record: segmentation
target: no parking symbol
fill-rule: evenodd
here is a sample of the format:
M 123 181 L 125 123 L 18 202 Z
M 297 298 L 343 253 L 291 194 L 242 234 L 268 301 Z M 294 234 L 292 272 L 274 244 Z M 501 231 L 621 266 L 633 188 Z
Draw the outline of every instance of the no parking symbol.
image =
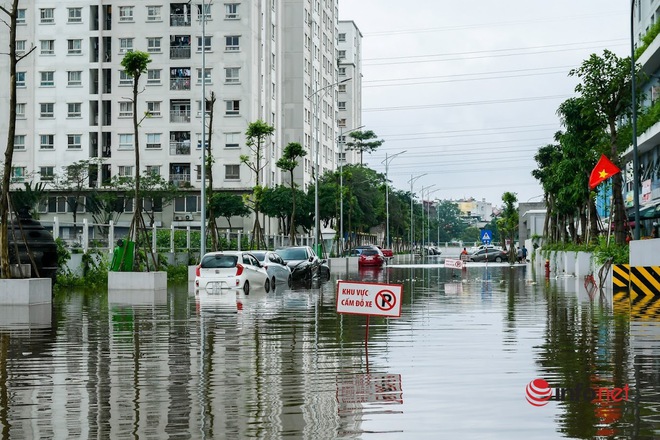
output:
M 398 284 L 363 283 L 344 281 L 339 281 L 337 286 L 337 312 L 339 313 L 383 316 L 392 317 L 400 317 L 403 286 Z

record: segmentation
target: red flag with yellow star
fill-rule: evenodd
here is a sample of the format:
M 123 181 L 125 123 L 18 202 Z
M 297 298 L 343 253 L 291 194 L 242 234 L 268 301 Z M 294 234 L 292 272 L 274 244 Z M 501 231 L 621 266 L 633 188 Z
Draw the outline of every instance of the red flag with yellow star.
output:
M 618 167 L 609 160 L 605 155 L 601 155 L 601 157 L 591 173 L 589 181 L 589 188 L 593 189 L 602 182 L 610 178 L 621 171 Z

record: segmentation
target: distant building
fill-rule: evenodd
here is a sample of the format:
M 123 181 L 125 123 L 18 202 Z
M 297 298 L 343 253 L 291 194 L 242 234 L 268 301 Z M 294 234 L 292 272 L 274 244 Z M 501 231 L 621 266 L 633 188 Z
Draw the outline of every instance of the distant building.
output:
M 493 207 L 491 203 L 484 200 L 479 201 L 472 198 L 455 201 L 461 213 L 462 218 L 471 225 L 485 224 L 491 221 L 493 217 Z
M 521 203 L 518 205 L 519 221 L 519 243 L 523 244 L 526 240 L 531 239 L 534 235 L 542 236 L 543 232 L 544 224 L 547 211 L 544 202 L 534 202 L 532 203 Z

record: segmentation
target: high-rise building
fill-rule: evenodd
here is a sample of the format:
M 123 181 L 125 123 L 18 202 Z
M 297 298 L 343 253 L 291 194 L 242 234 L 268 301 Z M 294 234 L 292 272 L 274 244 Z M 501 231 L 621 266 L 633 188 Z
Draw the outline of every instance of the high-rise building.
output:
M 338 72 L 336 58 L 337 0 L 259 0 L 151 2 L 142 5 L 124 0 L 97 2 L 79 0 L 20 2 L 17 49 L 24 53 L 36 47 L 18 66 L 18 113 L 13 172 L 14 181 L 52 182 L 63 166 L 96 157 L 104 162 L 90 174 L 87 186 L 106 190 L 111 177 L 135 174 L 135 143 L 132 121 L 134 111 L 140 119 L 139 141 L 142 171 L 156 172 L 186 192 L 160 214 L 157 223 L 198 226 L 201 218 L 200 208 L 202 127 L 202 80 L 205 84 L 207 100 L 214 93 L 213 117 L 212 136 L 214 187 L 243 194 L 259 183 L 268 187 L 282 183 L 281 172 L 275 164 L 287 142 L 300 142 L 309 151 L 296 172 L 296 179 L 306 187 L 313 179 L 314 120 L 319 120 L 320 172 L 336 167 L 337 95 Z M 259 119 L 275 127 L 275 132 L 264 147 L 260 182 L 256 182 L 255 173 L 241 162 L 241 156 L 254 154 L 244 139 L 247 125 Z M 120 62 L 126 53 L 135 49 L 150 53 L 151 61 L 141 80 L 138 103 L 132 103 L 132 78 L 125 74 Z M 66 219 L 67 205 L 55 194 L 40 208 L 47 219 L 56 213 Z M 0 139 L 6 138 L 8 114 L 6 106 L 0 106 Z M 7 56 L 0 59 L 0 84 L 8 84 Z M 249 228 L 252 220 L 236 221 L 231 226 Z M 8 102 L 8 87 L 0 87 L 0 100 Z M 319 90 L 319 109 L 315 112 L 314 93 Z M 275 223 L 266 226 L 266 233 L 277 233 Z M 8 42 L 6 26 L 0 39 Z M 205 51 L 205 71 L 202 71 L 202 51 Z M 133 201 L 127 201 L 126 210 L 130 213 Z M 212 109 L 207 103 L 207 124 Z M 202 15 L 207 15 L 203 34 Z
M 351 78 L 344 84 L 340 84 L 338 88 L 338 98 L 337 102 L 339 115 L 338 120 L 340 155 L 345 159 L 345 163 L 353 164 L 360 163 L 359 153 L 354 150 L 345 150 L 343 146 L 347 140 L 347 134 L 362 126 L 361 116 L 362 112 L 361 104 L 362 82 L 362 34 L 354 21 L 339 21 L 338 46 L 338 74 L 340 79 Z

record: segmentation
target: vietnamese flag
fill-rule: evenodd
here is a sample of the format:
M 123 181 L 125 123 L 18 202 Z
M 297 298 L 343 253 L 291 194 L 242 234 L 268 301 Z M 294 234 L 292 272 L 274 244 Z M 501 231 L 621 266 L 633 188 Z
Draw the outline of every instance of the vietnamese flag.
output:
M 610 178 L 621 171 L 618 167 L 609 160 L 605 155 L 601 155 L 601 157 L 591 173 L 589 181 L 589 188 L 592 189 L 594 188 L 602 182 Z

